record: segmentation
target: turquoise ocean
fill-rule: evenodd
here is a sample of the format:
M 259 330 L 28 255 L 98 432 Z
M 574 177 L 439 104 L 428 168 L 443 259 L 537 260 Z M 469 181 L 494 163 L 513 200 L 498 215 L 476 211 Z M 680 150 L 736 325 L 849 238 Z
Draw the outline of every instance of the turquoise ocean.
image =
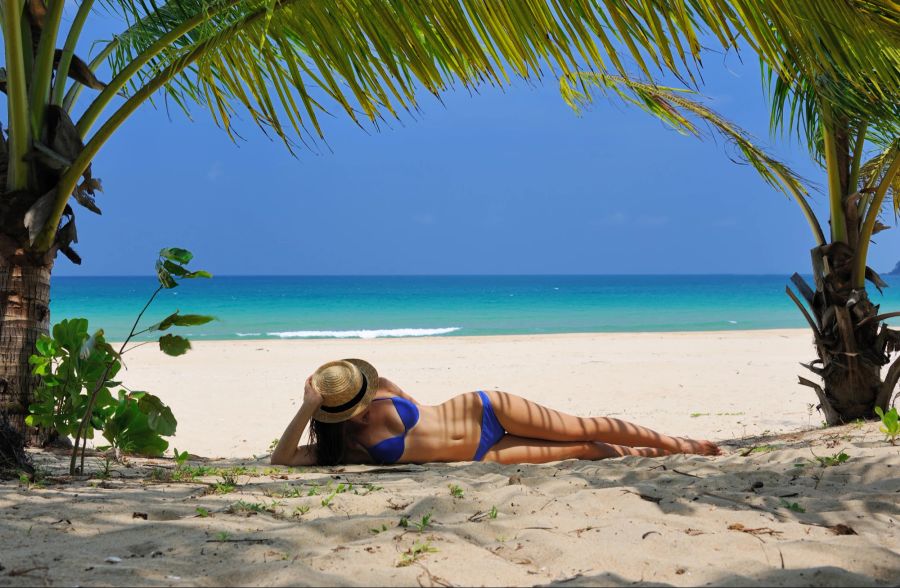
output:
M 592 332 L 691 331 L 763 329 L 805 327 L 805 322 L 784 291 L 790 277 L 785 275 L 542 276 L 391 276 L 337 277 L 315 276 L 217 276 L 210 280 L 186 281 L 174 289 L 162 292 L 145 316 L 144 325 L 158 321 L 173 311 L 214 315 L 219 320 L 199 327 L 175 329 L 198 340 L 280 339 L 423 336 L 468 336 Z M 52 285 L 51 321 L 72 317 L 88 317 L 91 329 L 103 328 L 110 340 L 122 339 L 157 284 L 155 277 L 54 277 Z M 885 311 L 900 310 L 900 279 L 888 275 L 896 284 L 882 295 L 870 287 L 872 298 Z

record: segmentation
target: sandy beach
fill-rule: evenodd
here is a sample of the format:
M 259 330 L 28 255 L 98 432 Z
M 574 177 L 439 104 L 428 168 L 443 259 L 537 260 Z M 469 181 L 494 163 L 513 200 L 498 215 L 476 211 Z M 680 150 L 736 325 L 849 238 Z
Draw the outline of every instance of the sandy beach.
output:
M 460 392 L 497 389 L 518 394 L 556 409 L 584 416 L 616 416 L 672 434 L 724 440 L 817 426 L 823 419 L 808 407 L 815 400 L 811 390 L 795 384 L 797 375 L 807 371 L 797 364 L 815 357 L 809 332 L 803 329 L 729 332 L 570 334 L 563 335 L 324 340 L 266 340 L 195 342 L 187 355 L 173 359 L 148 345 L 129 354 L 124 380 L 132 389 L 152 391 L 169 403 L 180 423 L 173 445 L 205 457 L 245 457 L 264 454 L 299 406 L 304 379 L 320 364 L 342 357 L 361 357 L 373 363 L 379 371 L 423 404 L 439 403 Z
M 823 430 L 809 390 L 794 384 L 813 352 L 806 330 L 699 333 L 601 334 L 421 339 L 198 342 L 187 356 L 171 359 L 146 346 L 130 356 L 125 380 L 131 388 L 151 390 L 171 405 L 180 423 L 172 445 L 198 456 L 180 471 L 171 460 L 129 459 L 106 470 L 101 456 L 90 457 L 87 477 L 65 478 L 66 456 L 44 450 L 32 453 L 43 474 L 41 484 L 6 482 L 0 485 L 0 585 L 598 585 L 896 585 L 900 566 L 900 447 L 890 446 L 873 422 Z M 293 469 L 269 467 L 265 453 L 298 406 L 303 379 L 318 365 L 335 357 L 364 357 L 422 403 L 437 403 L 459 391 L 500 388 L 579 415 L 614 415 L 673 434 L 715 439 L 726 452 L 718 457 L 681 456 L 510 466 L 482 463 Z M 850 457 L 838 466 L 818 460 L 843 453 Z

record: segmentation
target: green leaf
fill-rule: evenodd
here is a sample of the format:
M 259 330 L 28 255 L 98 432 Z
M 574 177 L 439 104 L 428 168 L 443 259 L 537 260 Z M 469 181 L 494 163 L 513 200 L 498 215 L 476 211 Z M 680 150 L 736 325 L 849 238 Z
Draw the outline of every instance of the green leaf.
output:
M 103 409 L 117 404 L 117 400 L 112 395 L 108 387 L 102 387 L 98 392 L 95 401 L 95 410 L 99 409 Z
M 141 412 L 147 416 L 149 428 L 161 435 L 168 436 L 174 435 L 176 430 L 177 422 L 170 408 L 163 403 L 158 397 L 150 394 L 145 394 L 138 402 L 138 407 Z
M 43 376 L 42 383 L 44 387 L 54 387 L 58 386 L 62 384 L 62 380 L 61 380 L 52 374 L 48 374 Z
M 156 267 L 158 280 L 160 284 L 163 288 L 170 289 L 176 287 L 177 283 L 170 273 L 163 265 L 160 261 L 157 261 Z
M 156 330 L 163 331 L 173 326 L 193 326 L 205 324 L 216 319 L 212 316 L 191 314 L 181 315 L 177 311 L 164 319 L 160 322 L 149 327 L 149 330 Z
M 188 250 L 180 248 L 165 248 L 160 251 L 159 255 L 161 258 L 174 261 L 180 264 L 186 264 L 190 262 L 194 255 Z
M 53 339 L 46 335 L 41 335 L 36 343 L 36 349 L 41 355 L 48 356 L 53 356 L 58 352 L 58 347 Z
M 178 277 L 183 277 L 189 273 L 189 271 L 181 265 L 172 262 L 168 260 L 163 260 L 162 263 L 164 268 L 174 275 Z
M 29 363 L 33 365 L 32 374 L 42 376 L 46 376 L 50 373 L 51 360 L 50 358 L 41 356 L 36 354 L 29 357 Z
M 74 319 L 66 319 L 55 325 L 52 330 L 52 335 L 59 345 L 59 346 L 73 354 L 78 354 L 84 341 L 89 337 L 88 332 L 88 323 L 87 319 L 79 318 Z
M 128 453 L 151 456 L 161 456 L 168 447 L 168 442 L 149 426 L 149 417 L 139 409 L 139 401 L 124 395 L 120 392 L 120 401 L 113 416 L 107 421 L 103 429 L 103 434 L 111 443 L 122 451 Z
M 93 352 L 96 345 L 104 341 L 103 336 L 105 332 L 101 329 L 96 331 L 94 335 L 90 336 L 82 345 L 79 351 L 79 357 L 82 359 L 87 359 Z
M 160 337 L 159 342 L 160 349 L 165 353 L 171 356 L 178 356 L 187 352 L 191 347 L 190 341 L 183 337 L 171 334 Z
M 211 273 L 203 270 L 196 270 L 198 271 L 189 272 L 182 277 L 186 279 L 201 278 L 212 278 L 213 276 Z

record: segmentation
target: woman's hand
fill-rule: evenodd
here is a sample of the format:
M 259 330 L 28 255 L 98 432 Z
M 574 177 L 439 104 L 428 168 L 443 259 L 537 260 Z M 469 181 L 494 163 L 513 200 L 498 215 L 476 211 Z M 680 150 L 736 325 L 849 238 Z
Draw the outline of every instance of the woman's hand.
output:
M 312 383 L 312 375 L 305 381 L 303 404 L 316 408 L 316 409 L 322 405 L 323 401 L 321 394 L 316 390 Z
M 286 465 L 291 466 L 312 465 L 317 462 L 314 446 L 307 445 L 302 447 L 298 446 L 302 433 L 309 423 L 313 416 L 322 404 L 323 400 L 321 395 L 312 384 L 312 376 L 305 381 L 304 393 L 302 405 L 280 438 L 272 453 L 270 460 L 273 465 Z

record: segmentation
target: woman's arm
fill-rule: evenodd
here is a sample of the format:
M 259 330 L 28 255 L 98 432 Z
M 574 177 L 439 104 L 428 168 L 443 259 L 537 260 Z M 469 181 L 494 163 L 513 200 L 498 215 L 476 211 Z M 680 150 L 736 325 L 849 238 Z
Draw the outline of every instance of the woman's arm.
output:
M 310 376 L 305 383 L 304 398 L 302 405 L 280 438 L 271 456 L 270 461 L 272 465 L 285 465 L 290 466 L 313 465 L 317 463 L 314 446 L 306 445 L 298 446 L 302 434 L 312 417 L 322 404 L 322 398 L 312 385 Z
M 379 389 L 383 389 L 391 394 L 405 399 L 417 405 L 421 404 L 406 393 L 395 384 L 386 378 L 382 377 L 379 377 L 378 382 Z

